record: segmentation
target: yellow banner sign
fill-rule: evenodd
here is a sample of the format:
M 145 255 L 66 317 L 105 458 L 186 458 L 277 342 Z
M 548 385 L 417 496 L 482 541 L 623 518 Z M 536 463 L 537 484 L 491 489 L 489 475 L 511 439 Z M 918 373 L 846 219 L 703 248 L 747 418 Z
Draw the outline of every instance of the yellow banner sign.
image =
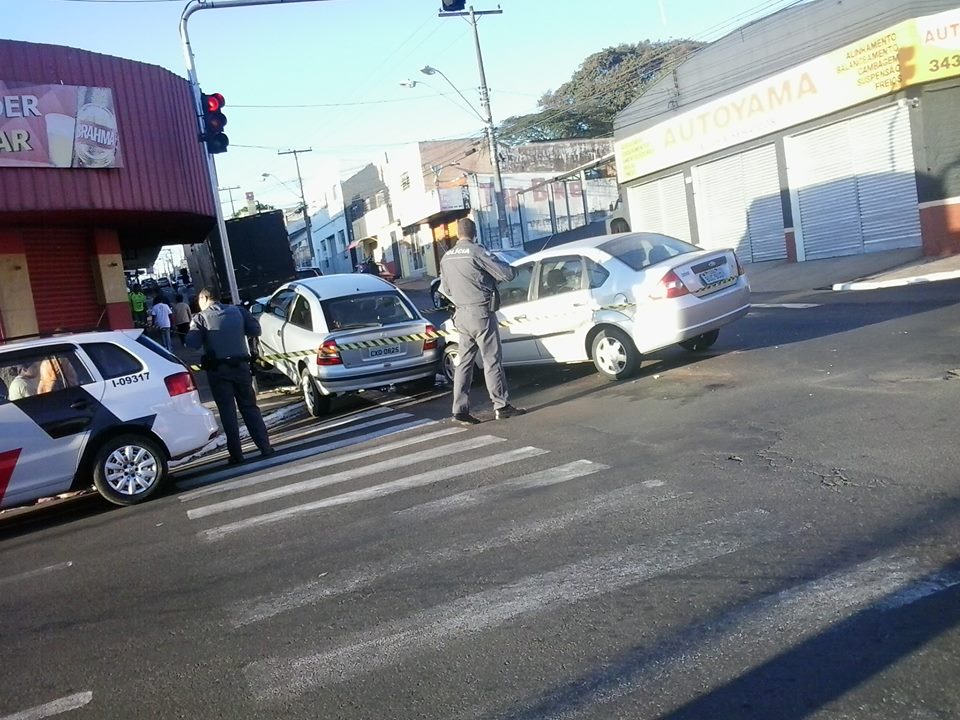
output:
M 615 144 L 619 181 L 624 182 L 836 111 L 917 84 L 960 74 L 960 8 L 935 15 L 905 21 L 853 43 L 733 92 L 689 111 L 678 114 Z

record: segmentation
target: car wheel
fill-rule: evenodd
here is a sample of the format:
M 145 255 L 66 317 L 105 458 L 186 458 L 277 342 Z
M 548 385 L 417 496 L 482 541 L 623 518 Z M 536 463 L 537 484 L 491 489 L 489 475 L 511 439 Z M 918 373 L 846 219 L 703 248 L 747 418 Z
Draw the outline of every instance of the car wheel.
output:
M 449 383 L 453 383 L 456 368 L 459 363 L 459 351 L 458 346 L 454 343 L 447 343 L 444 348 L 441 364 L 442 364 L 442 373 Z
M 332 397 L 328 395 L 324 395 L 319 389 L 306 367 L 301 370 L 301 388 L 303 393 L 305 404 L 309 414 L 313 417 L 322 417 L 330 412 Z
M 712 346 L 717 341 L 719 334 L 718 328 L 690 339 L 680 342 L 680 346 L 689 351 L 693 352 L 706 350 Z
M 618 380 L 626 378 L 634 374 L 639 370 L 641 363 L 641 355 L 637 350 L 633 342 L 625 332 L 614 328 L 605 328 L 598 333 L 593 341 L 591 355 L 596 368 L 603 376 L 610 380 Z
M 135 504 L 145 500 L 155 493 L 167 474 L 166 455 L 157 442 L 147 437 L 134 434 L 126 434 L 112 438 L 99 447 L 93 460 L 93 478 L 96 489 L 109 502 L 123 506 Z
M 435 289 L 431 291 L 431 299 L 433 307 L 438 310 L 442 309 L 443 304 L 441 300 L 441 297 L 438 291 Z

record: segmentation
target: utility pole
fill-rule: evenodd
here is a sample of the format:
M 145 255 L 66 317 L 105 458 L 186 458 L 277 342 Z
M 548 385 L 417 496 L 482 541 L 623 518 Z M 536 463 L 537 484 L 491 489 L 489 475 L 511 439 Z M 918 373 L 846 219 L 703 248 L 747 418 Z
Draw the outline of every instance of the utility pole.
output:
M 502 14 L 502 10 L 475 11 L 471 4 L 467 11 L 455 12 L 439 12 L 439 17 L 449 17 L 453 16 L 466 17 L 471 25 L 473 30 L 477 60 L 480 78 L 480 94 L 481 106 L 490 153 L 494 176 L 494 191 L 501 242 L 504 237 L 508 238 L 510 247 L 513 246 L 512 224 L 508 222 L 502 177 L 496 137 L 496 131 L 489 100 L 489 92 L 486 79 L 478 31 L 478 16 L 483 15 Z
M 324 1 L 322 0 L 217 0 L 216 4 L 199 0 L 190 0 L 182 12 L 179 27 L 182 48 L 193 93 L 198 130 L 198 135 L 203 132 L 203 113 L 201 93 L 195 62 L 187 27 L 189 18 L 196 12 L 201 10 L 298 2 Z M 219 234 L 231 299 L 235 304 L 240 301 L 234 266 L 221 205 L 216 190 L 219 186 L 213 155 L 206 151 L 207 168 L 210 179 L 218 230 Z
M 298 156 L 301 153 L 312 152 L 312 147 L 307 149 L 278 151 L 278 155 L 282 155 L 293 154 L 295 159 L 301 198 L 303 216 L 305 225 L 306 234 L 312 265 L 317 266 L 313 243 L 312 242 L 312 232 L 311 223 L 304 193 L 303 185 Z
M 236 215 L 235 207 L 234 202 L 232 195 L 232 190 L 236 189 L 240 189 L 240 186 L 233 186 L 229 187 L 222 187 L 217 189 L 222 192 L 227 190 L 231 206 L 231 214 L 232 216 Z

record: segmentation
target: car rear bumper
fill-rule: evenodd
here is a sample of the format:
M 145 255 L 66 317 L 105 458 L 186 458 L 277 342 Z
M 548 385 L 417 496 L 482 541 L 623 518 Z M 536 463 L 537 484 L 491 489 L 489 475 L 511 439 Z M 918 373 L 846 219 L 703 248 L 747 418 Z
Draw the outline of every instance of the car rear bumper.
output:
M 196 392 L 172 398 L 165 412 L 158 413 L 153 430 L 163 441 L 172 459 L 187 455 L 201 448 L 220 433 L 219 426 L 213 413 L 201 404 Z
M 432 376 L 439 372 L 439 365 L 438 358 L 434 357 L 424 362 L 413 365 L 379 370 L 374 372 L 364 372 L 362 368 L 358 368 L 356 373 L 347 372 L 336 377 L 314 376 L 320 390 L 327 395 L 354 392 L 365 389 L 372 389 L 400 383 L 408 382 Z M 316 365 L 310 371 L 316 372 Z

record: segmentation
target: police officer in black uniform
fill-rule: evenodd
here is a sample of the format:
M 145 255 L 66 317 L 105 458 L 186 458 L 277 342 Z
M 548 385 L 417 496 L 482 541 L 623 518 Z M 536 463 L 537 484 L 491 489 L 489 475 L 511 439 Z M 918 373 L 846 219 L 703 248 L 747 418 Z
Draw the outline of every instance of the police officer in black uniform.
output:
M 512 406 L 509 402 L 507 385 L 502 365 L 502 347 L 496 315 L 500 302 L 497 282 L 508 281 L 515 277 L 514 269 L 494 256 L 486 249 L 476 243 L 476 225 L 472 220 L 465 218 L 458 221 L 458 242 L 444 254 L 440 264 L 441 293 L 450 299 L 456 308 L 455 323 L 459 336 L 459 362 L 455 373 L 453 391 L 453 419 L 463 424 L 476 424 L 481 422 L 470 414 L 469 391 L 472 381 L 476 356 L 478 351 L 482 360 L 487 389 L 498 420 L 524 414 L 526 410 Z
M 215 293 L 204 287 L 197 296 L 200 312 L 193 317 L 185 342 L 187 347 L 204 350 L 201 366 L 205 370 L 227 440 L 230 465 L 244 462 L 237 415 L 238 408 L 251 437 L 263 456 L 268 457 L 276 452 L 271 446 L 252 383 L 248 337 L 259 337 L 261 333 L 260 323 L 246 309 L 238 306 L 220 303 Z

